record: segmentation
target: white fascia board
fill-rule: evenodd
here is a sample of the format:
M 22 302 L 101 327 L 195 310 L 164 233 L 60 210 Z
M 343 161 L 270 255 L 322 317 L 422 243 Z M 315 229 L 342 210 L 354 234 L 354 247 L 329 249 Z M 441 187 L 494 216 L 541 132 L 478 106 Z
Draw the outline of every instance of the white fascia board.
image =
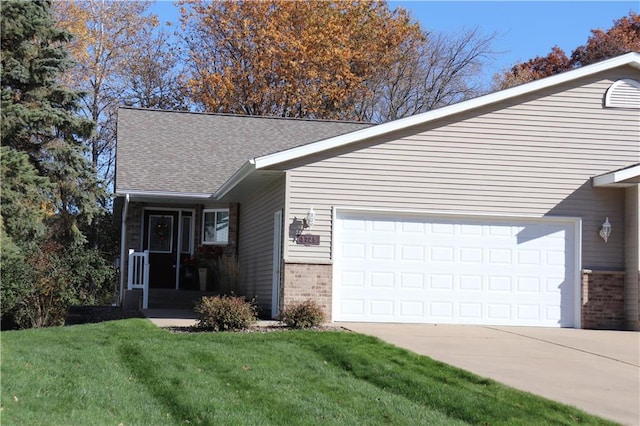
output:
M 380 136 L 410 127 L 427 123 L 448 116 L 495 103 L 567 82 L 624 65 L 629 65 L 640 70 L 640 53 L 632 52 L 621 56 L 542 79 L 445 107 L 360 130 L 276 153 L 260 157 L 254 159 L 256 169 L 260 169 L 349 144 L 371 138 Z
M 635 178 L 640 176 L 640 164 L 634 166 L 604 174 L 599 176 L 593 177 L 592 185 L 595 187 L 605 186 L 619 183 L 624 181 L 628 179 Z
M 211 198 L 214 195 L 210 193 L 192 193 L 182 192 L 160 191 L 131 190 L 124 189 L 120 189 L 115 192 L 115 196 L 129 196 L 131 200 L 138 198 L 169 198 L 192 199 L 197 199 L 206 200 Z
M 233 189 L 234 187 L 251 174 L 256 170 L 255 161 L 252 159 L 247 162 L 237 171 L 218 189 L 214 195 L 213 195 L 215 199 L 220 199 Z

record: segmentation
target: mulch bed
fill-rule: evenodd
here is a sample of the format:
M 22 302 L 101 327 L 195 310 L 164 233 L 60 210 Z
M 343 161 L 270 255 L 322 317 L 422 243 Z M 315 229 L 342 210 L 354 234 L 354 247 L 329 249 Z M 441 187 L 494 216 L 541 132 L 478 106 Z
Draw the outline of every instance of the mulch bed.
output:
M 144 314 L 139 311 L 126 311 L 117 306 L 71 306 L 65 320 L 65 326 L 76 325 L 134 318 L 145 318 Z M 277 323 L 273 325 L 261 326 L 255 326 L 237 332 L 244 333 L 265 333 L 291 330 L 293 329 Z M 164 329 L 174 333 L 194 333 L 213 332 L 210 330 L 206 330 L 195 327 L 164 327 Z M 346 328 L 328 325 L 324 325 L 307 329 L 317 331 L 347 331 Z
M 243 330 L 233 331 L 239 333 L 265 333 L 295 330 L 284 325 L 272 325 L 268 326 L 253 326 Z M 193 326 L 191 327 L 164 327 L 162 328 L 173 333 L 211 333 L 216 331 L 203 329 Z M 319 331 L 339 331 L 343 332 L 350 331 L 342 327 L 323 325 L 325 326 L 311 327 L 304 330 Z

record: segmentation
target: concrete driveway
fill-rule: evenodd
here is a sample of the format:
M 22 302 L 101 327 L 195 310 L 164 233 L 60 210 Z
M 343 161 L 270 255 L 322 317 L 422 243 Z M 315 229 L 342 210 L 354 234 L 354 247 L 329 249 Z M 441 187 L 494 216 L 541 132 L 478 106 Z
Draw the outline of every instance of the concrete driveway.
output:
M 371 335 L 398 346 L 525 391 L 580 408 L 587 412 L 628 425 L 640 425 L 640 333 L 635 332 L 519 327 L 390 324 L 335 323 L 355 332 Z

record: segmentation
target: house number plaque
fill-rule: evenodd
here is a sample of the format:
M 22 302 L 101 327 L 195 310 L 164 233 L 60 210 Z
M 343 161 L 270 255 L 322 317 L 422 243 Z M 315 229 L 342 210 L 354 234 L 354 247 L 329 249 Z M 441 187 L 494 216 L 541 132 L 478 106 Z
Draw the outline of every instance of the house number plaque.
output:
M 309 245 L 319 245 L 320 243 L 320 236 L 318 235 L 305 234 L 301 235 L 298 235 L 296 239 L 296 243 L 298 244 Z

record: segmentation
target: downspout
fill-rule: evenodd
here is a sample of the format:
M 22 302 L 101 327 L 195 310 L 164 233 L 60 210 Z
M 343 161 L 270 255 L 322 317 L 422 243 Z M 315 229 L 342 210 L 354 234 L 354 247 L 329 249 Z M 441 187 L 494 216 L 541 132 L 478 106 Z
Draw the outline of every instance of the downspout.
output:
M 120 285 L 119 302 L 120 306 L 122 306 L 124 294 L 125 268 L 126 244 L 126 224 L 127 220 L 129 200 L 129 193 L 126 193 L 122 212 L 121 225 L 121 242 L 120 265 Z

